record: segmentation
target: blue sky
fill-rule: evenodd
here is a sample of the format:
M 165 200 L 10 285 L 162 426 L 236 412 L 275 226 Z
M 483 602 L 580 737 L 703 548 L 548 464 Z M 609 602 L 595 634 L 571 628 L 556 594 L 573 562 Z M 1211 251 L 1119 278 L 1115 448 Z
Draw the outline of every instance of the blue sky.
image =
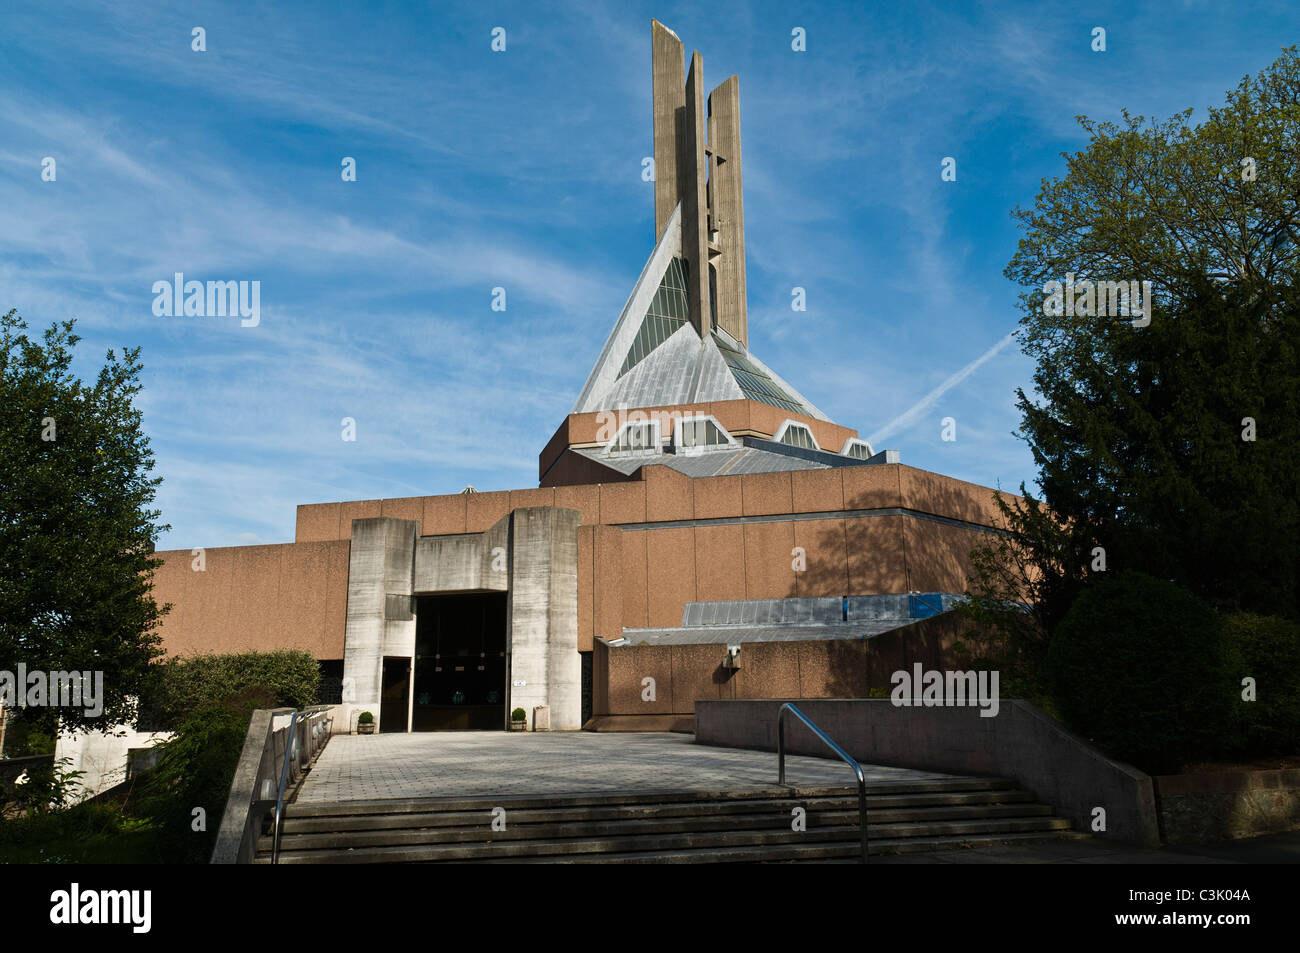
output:
M 536 486 L 537 454 L 570 409 L 653 244 L 652 186 L 640 177 L 651 144 L 649 20 L 657 16 L 703 55 L 707 88 L 740 75 L 751 349 L 835 420 L 902 452 L 903 462 L 994 487 L 1033 482 L 1033 461 L 1015 431 L 1014 388 L 1029 385 L 1032 366 L 1005 337 L 1016 326 L 1015 289 L 1001 274 L 1018 240 L 1010 209 L 1032 203 L 1041 179 L 1063 173 L 1061 154 L 1086 144 L 1075 115 L 1117 120 L 1120 109 L 1156 117 L 1222 103 L 1224 91 L 1271 62 L 1298 32 L 1289 4 L 1071 4 L 509 3 L 51 4 L 8 1 L 0 12 L 0 309 L 17 308 L 34 330 L 76 316 L 82 375 L 91 375 L 108 347 L 143 345 L 145 425 L 157 457 L 166 549 L 292 540 L 295 504 Z M 188 279 L 261 281 L 261 324 L 243 328 L 238 318 L 154 316 L 152 284 L 181 271 Z M 957 158 L 957 182 L 940 181 L 942 157 Z M 791 312 L 791 288 L 806 288 L 808 311 Z M 356 157 L 357 182 L 341 181 L 342 157 Z M 942 417 L 957 419 L 957 441 L 940 440 Z M 1107 52 L 1091 51 L 1092 27 L 1106 28 Z M 507 311 L 491 310 L 492 288 L 506 288 Z M 356 419 L 356 442 L 341 440 L 341 418 Z M 43 157 L 56 158 L 56 181 L 41 181 Z M 807 51 L 791 50 L 792 28 L 805 28 Z M 206 52 L 191 50 L 193 27 L 206 29 Z M 490 50 L 496 26 L 506 28 L 506 51 Z

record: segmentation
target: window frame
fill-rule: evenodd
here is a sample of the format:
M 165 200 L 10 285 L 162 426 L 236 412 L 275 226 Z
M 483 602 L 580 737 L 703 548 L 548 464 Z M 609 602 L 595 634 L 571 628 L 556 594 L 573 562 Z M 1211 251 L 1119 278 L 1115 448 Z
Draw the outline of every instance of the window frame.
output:
M 800 449 L 810 449 L 797 444 L 786 443 L 783 438 L 788 431 L 793 427 L 801 428 L 807 433 L 813 445 L 812 450 L 822 450 L 810 426 L 804 422 L 786 418 L 772 437 L 774 443 L 780 443 Z
M 683 455 L 697 455 L 713 450 L 734 448 L 740 446 L 739 441 L 711 414 L 693 414 L 681 417 L 674 421 L 673 440 L 673 446 L 675 453 Z M 683 425 L 687 423 L 703 423 L 711 421 L 725 439 L 725 443 L 714 444 L 708 443 L 696 446 L 686 446 L 682 443 Z

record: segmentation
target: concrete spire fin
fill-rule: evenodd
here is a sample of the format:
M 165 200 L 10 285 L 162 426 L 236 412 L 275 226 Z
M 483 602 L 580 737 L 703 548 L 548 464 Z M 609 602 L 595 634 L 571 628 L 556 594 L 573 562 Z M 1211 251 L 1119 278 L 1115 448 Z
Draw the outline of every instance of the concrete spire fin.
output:
M 713 321 L 707 226 L 708 214 L 706 135 L 701 55 L 695 50 L 687 76 L 685 91 L 685 135 L 681 143 L 679 164 L 685 171 L 686 186 L 682 198 L 682 248 L 687 267 L 687 283 L 691 322 L 702 339 L 711 333 Z
M 741 147 L 738 92 L 738 79 L 734 74 L 710 93 L 708 102 L 711 161 L 710 187 L 713 230 L 717 236 L 714 263 L 716 274 L 716 312 L 718 325 L 747 347 L 747 304 Z
M 685 93 L 684 46 L 675 33 L 652 19 L 653 148 L 654 158 L 655 243 L 660 241 L 683 192 L 683 170 L 679 161 L 680 142 L 683 136 L 686 110 Z

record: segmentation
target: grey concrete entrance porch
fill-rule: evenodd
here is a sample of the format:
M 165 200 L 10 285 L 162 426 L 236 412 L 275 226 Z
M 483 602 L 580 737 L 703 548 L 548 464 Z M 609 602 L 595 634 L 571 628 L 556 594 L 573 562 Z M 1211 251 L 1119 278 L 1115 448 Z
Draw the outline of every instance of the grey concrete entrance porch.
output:
M 397 798 L 549 795 L 599 792 L 759 790 L 776 787 L 777 769 L 775 754 L 694 744 L 691 735 L 668 733 L 610 733 L 568 732 L 515 734 L 488 732 L 438 733 L 333 736 L 298 793 L 298 802 L 326 802 Z M 787 756 L 787 781 L 800 787 L 845 786 L 855 783 L 849 768 L 838 760 Z M 925 780 L 955 776 L 915 770 L 863 765 L 868 782 Z

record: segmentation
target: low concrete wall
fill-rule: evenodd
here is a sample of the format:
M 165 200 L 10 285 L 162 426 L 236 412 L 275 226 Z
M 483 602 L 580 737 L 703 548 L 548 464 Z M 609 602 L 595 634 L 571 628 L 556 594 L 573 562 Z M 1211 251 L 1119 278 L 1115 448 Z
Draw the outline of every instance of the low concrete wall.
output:
M 74 800 L 79 801 L 104 792 L 125 781 L 128 775 L 128 752 L 132 749 L 152 747 L 172 738 L 172 732 L 143 732 L 126 725 L 117 725 L 109 732 L 60 733 L 56 742 L 55 760 L 69 758 L 71 762 L 66 768 L 83 772 Z
M 1283 770 L 1234 771 L 1154 777 L 1154 782 L 1162 835 L 1167 843 L 1194 843 L 1237 838 L 1300 829 L 1300 769 Z
M 791 701 L 856 759 L 868 763 L 970 775 L 996 776 L 1015 780 L 1073 822 L 1078 830 L 1092 832 L 1094 808 L 1104 808 L 1107 829 L 1096 834 L 1108 839 L 1156 847 L 1160 842 L 1152 779 L 1138 770 L 1110 760 L 1025 701 L 1003 699 L 997 716 L 984 718 L 977 707 L 895 707 L 889 698 L 699 701 L 694 705 L 697 743 L 776 751 L 776 717 L 783 701 Z M 789 753 L 825 756 L 828 750 L 797 720 L 787 716 L 786 740 Z

